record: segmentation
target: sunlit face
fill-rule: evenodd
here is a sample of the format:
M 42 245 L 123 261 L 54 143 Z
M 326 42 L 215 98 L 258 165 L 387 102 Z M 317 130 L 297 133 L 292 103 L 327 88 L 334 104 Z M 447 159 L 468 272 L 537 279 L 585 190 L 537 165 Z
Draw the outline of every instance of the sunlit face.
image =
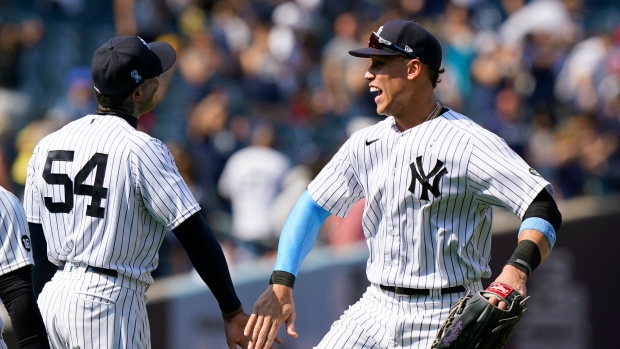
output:
M 159 86 L 160 82 L 159 81 L 159 76 L 145 80 L 141 87 L 143 92 L 142 99 L 142 105 L 140 109 L 140 116 L 154 109 L 156 105 L 156 101 L 157 93 Z
M 397 117 L 405 110 L 406 100 L 409 96 L 405 93 L 405 85 L 407 82 L 407 76 L 408 72 L 406 60 L 399 56 L 371 56 L 371 65 L 365 74 L 365 79 L 369 81 L 370 92 L 376 93 L 375 102 L 377 106 L 377 113 L 381 115 L 389 115 Z

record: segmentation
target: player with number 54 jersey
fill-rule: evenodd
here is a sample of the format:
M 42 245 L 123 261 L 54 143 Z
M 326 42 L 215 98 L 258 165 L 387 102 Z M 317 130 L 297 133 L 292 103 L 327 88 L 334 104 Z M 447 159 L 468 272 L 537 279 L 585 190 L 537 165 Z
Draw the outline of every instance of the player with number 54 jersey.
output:
M 242 330 L 248 319 L 235 292 L 224 255 L 220 245 L 201 214 L 201 209 L 181 176 L 167 147 L 160 141 L 136 129 L 139 117 L 154 108 L 160 75 L 174 64 L 176 53 L 170 44 L 163 42 L 148 43 L 136 36 L 112 37 L 94 53 L 91 69 L 98 106 L 96 111 L 64 126 L 38 143 L 28 165 L 24 202 L 31 235 L 36 267 L 33 271 L 35 293 L 40 293 L 38 301 L 52 347 L 68 349 L 79 348 L 150 348 L 150 332 L 146 308 L 146 290 L 153 281 L 151 273 L 158 265 L 158 250 L 167 231 L 171 230 L 181 242 L 198 273 L 212 291 L 220 306 L 229 349 L 245 343 Z
M 36 147 L 28 167 L 28 179 L 25 203 L 29 222 L 42 224 L 48 245 L 48 259 L 58 266 L 68 260 L 116 270 L 121 274 L 148 284 L 153 283 L 150 273 L 157 265 L 157 253 L 161 239 L 168 229 L 176 226 L 177 222 L 197 212 L 200 207 L 184 184 L 166 147 L 159 141 L 135 129 L 122 118 L 99 115 L 92 115 L 73 122 L 42 140 Z M 149 178 L 155 174 L 157 179 Z

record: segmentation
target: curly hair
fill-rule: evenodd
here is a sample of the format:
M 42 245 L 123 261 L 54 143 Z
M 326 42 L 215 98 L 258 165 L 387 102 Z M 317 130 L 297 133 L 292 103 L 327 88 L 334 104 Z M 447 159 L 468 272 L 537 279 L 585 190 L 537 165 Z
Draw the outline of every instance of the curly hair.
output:
M 427 65 L 425 65 L 428 69 L 429 73 L 428 75 L 434 89 L 437 85 L 437 84 L 441 82 L 441 80 L 440 75 L 446 72 L 444 68 L 434 68 Z
M 105 108 L 113 108 L 117 107 L 122 106 L 127 98 L 131 92 L 123 95 L 117 96 L 106 96 L 96 91 L 95 92 L 95 96 L 97 101 L 99 105 Z

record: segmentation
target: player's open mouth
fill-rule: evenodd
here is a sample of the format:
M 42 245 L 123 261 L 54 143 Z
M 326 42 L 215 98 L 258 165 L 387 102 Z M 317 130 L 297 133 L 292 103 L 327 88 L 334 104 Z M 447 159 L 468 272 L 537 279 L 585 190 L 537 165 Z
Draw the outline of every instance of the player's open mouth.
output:
M 380 96 L 382 95 L 383 91 L 377 87 L 371 86 L 370 88 L 370 92 L 373 93 L 377 93 L 377 96 L 375 98 L 375 103 L 377 103 Z

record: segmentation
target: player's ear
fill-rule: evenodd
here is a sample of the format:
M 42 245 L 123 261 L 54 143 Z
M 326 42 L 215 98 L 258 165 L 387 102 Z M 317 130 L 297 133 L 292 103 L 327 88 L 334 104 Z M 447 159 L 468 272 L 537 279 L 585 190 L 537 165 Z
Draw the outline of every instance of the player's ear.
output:
M 423 66 L 420 60 L 418 59 L 409 59 L 407 63 L 407 79 L 412 80 L 421 74 L 422 74 L 422 66 Z
M 132 100 L 137 101 L 141 100 L 143 93 L 143 85 L 145 84 L 141 84 L 135 88 L 130 94 L 130 96 L 129 96 Z

